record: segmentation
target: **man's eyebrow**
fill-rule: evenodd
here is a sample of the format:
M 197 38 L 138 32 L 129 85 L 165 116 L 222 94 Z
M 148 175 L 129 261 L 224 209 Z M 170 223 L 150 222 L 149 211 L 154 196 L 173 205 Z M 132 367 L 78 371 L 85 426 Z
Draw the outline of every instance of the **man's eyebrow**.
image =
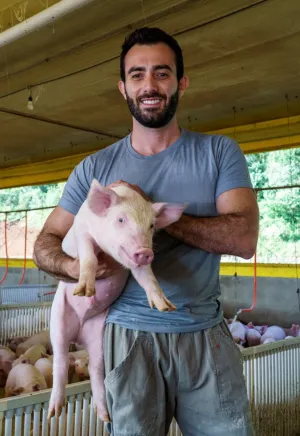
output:
M 146 71 L 146 68 L 144 67 L 135 66 L 131 67 L 128 71 L 128 74 L 131 74 L 132 72 L 141 71 Z
M 138 72 L 138 71 L 142 72 L 146 71 L 146 68 L 141 66 L 132 66 L 128 71 L 127 75 L 128 74 L 130 74 L 134 72 Z M 157 70 L 167 69 L 168 70 L 172 72 L 173 71 L 171 67 L 169 65 L 165 64 L 161 64 L 159 65 L 155 65 L 152 69 L 156 71 Z
M 152 69 L 157 70 L 166 69 L 172 72 L 173 71 L 171 67 L 170 66 L 166 64 L 161 64 L 163 65 L 158 65 L 154 66 L 154 68 Z

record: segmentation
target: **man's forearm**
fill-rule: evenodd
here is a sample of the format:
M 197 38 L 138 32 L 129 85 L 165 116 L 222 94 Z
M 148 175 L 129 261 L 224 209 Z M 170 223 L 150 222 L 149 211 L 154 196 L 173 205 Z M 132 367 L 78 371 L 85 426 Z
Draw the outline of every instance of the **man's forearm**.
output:
M 34 248 L 33 259 L 37 266 L 42 270 L 55 277 L 60 280 L 63 280 L 69 282 L 76 282 L 77 280 L 71 276 L 70 266 L 73 259 L 62 251 L 62 243 L 61 239 L 57 236 L 51 233 L 41 232 L 36 241 Z
M 215 217 L 204 218 L 194 217 L 184 215 L 176 222 L 172 224 L 165 229 L 169 234 L 175 237 L 188 245 L 199 248 L 212 253 L 235 255 L 247 259 L 251 258 L 255 252 L 258 233 L 258 227 L 256 224 L 250 225 L 248 221 L 244 216 L 236 214 L 229 214 Z

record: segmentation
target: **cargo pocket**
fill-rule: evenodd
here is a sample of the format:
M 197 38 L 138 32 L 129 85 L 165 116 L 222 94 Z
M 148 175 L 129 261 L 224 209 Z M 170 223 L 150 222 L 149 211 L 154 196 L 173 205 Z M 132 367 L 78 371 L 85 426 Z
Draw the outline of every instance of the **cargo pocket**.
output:
M 105 379 L 106 393 L 108 408 L 112 421 L 108 428 L 113 436 L 141 436 L 139 435 L 151 436 L 155 434 L 155 424 L 157 416 L 157 404 L 156 381 L 154 365 L 153 339 L 151 335 L 138 335 L 134 341 L 128 353 L 123 361 L 111 371 L 110 371 Z
M 224 321 L 222 323 L 211 329 L 210 336 L 211 343 L 219 394 L 221 412 L 228 418 L 238 427 L 243 427 L 249 424 L 251 420 L 248 397 L 243 371 L 243 361 L 241 353 L 239 349 L 233 340 L 230 332 Z

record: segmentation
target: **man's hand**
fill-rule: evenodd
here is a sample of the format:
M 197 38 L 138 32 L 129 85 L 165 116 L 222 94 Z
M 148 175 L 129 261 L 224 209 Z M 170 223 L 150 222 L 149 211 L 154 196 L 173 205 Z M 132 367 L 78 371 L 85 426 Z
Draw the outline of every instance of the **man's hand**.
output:
M 106 187 L 108 188 L 114 188 L 118 186 L 123 185 L 132 189 L 138 193 L 147 201 L 151 201 L 150 199 L 138 185 L 134 184 L 130 184 L 122 180 L 121 180 L 114 182 Z
M 117 274 L 124 267 L 116 261 L 110 256 L 104 252 L 100 252 L 97 256 L 98 260 L 98 265 L 96 273 L 96 280 L 103 279 L 110 276 Z M 79 278 L 80 272 L 80 267 L 79 258 L 71 259 L 67 268 L 69 277 L 73 278 L 72 282 L 77 282 Z M 59 279 L 64 279 L 63 277 L 55 276 Z M 71 281 L 70 279 L 66 281 Z

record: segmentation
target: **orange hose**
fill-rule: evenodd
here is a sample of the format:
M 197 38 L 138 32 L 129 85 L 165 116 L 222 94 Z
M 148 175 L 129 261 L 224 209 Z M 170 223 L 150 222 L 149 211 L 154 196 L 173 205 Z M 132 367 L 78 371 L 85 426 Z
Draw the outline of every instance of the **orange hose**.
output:
M 27 234 L 28 230 L 27 219 L 27 210 L 25 213 L 25 236 L 24 253 L 24 261 L 23 272 L 20 280 L 18 284 L 19 285 L 21 285 L 24 280 L 26 272 L 26 267 L 27 259 L 26 261 L 27 253 Z
M 8 274 L 8 250 L 7 233 L 7 213 L 5 213 L 4 230 L 4 241 L 5 247 L 6 265 L 6 269 L 3 277 L 0 282 L 0 285 L 4 282 Z

